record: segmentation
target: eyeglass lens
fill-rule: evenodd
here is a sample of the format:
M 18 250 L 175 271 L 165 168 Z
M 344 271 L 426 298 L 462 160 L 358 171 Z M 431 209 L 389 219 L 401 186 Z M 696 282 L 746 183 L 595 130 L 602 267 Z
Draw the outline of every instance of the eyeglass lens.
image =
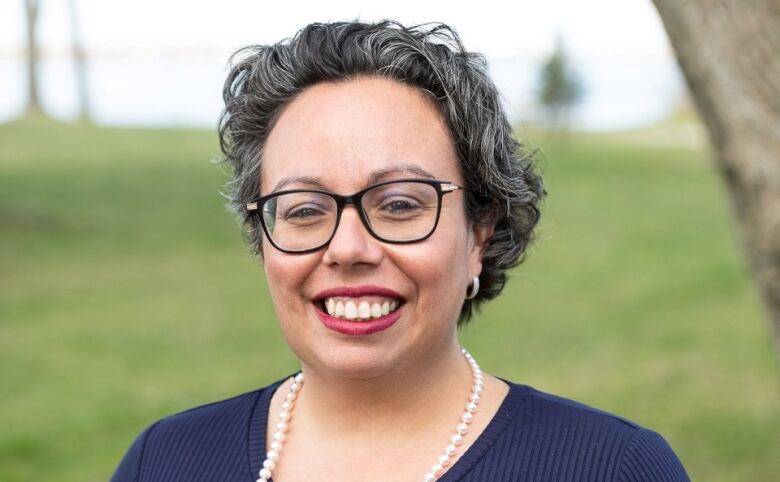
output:
M 425 183 L 408 181 L 380 185 L 365 192 L 361 201 L 361 208 L 373 234 L 382 240 L 392 242 L 408 242 L 427 237 L 436 225 L 440 199 L 436 187 Z M 263 222 L 273 242 L 282 250 L 301 251 L 315 248 L 327 242 L 333 234 L 337 226 L 338 206 L 336 199 L 327 194 L 315 192 L 281 193 L 267 200 L 262 207 Z

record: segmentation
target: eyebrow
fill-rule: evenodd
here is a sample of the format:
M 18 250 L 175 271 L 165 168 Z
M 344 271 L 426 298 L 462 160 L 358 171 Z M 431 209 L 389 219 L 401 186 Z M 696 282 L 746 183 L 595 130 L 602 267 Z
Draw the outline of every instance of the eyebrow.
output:
M 313 185 L 320 188 L 324 190 L 325 187 L 319 178 L 306 176 L 293 176 L 284 178 L 277 183 L 274 187 L 269 194 L 274 193 L 289 185 L 294 184 L 306 184 Z
M 379 182 L 388 177 L 395 174 L 406 173 L 412 173 L 428 179 L 435 179 L 436 177 L 432 174 L 418 166 L 413 164 L 403 164 L 405 165 L 395 166 L 375 171 L 369 175 L 364 185 L 366 187 Z M 292 176 L 281 179 L 275 186 L 270 193 L 274 193 L 291 184 L 306 184 L 311 185 L 323 190 L 327 190 L 322 180 L 318 177 L 304 176 Z
M 429 179 L 435 179 L 435 176 L 427 171 L 416 165 L 410 164 L 404 164 L 404 165 L 387 168 L 375 171 L 369 176 L 365 184 L 367 186 L 377 183 L 394 174 L 409 172 Z

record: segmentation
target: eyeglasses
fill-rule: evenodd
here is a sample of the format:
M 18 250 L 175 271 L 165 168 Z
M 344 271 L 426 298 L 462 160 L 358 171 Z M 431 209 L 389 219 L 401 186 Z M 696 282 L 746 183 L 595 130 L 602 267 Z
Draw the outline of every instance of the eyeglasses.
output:
M 352 204 L 357 207 L 361 221 L 371 235 L 380 241 L 399 244 L 419 242 L 429 237 L 437 227 L 441 210 L 443 195 L 464 188 L 446 181 L 422 179 L 403 179 L 379 183 L 368 187 L 352 195 L 344 196 L 321 190 L 298 189 L 276 192 L 246 203 L 247 215 L 259 215 L 261 225 L 268 239 L 275 248 L 286 253 L 306 253 L 318 250 L 328 244 L 334 236 L 345 205 Z

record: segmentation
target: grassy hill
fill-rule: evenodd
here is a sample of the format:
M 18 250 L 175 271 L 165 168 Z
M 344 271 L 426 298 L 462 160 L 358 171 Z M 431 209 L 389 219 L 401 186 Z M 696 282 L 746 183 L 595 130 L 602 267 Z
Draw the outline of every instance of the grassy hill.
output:
M 134 437 L 146 426 L 161 416 L 259 387 L 297 368 L 277 329 L 260 264 L 248 255 L 236 225 L 226 212 L 220 190 L 226 174 L 211 161 L 218 152 L 216 134 L 204 131 L 116 129 L 26 121 L 0 126 L 0 438 L 0 481 L 12 482 L 51 478 L 65 482 L 106 481 Z M 696 481 L 776 480 L 780 465 L 777 374 L 755 290 L 750 286 L 731 222 L 724 191 L 700 148 L 678 143 L 637 142 L 628 135 L 572 136 L 566 145 L 536 138 L 549 194 L 537 241 L 524 264 L 513 272 L 505 294 L 490 305 L 462 333 L 462 341 L 488 372 L 618 413 L 661 432 L 671 443 Z

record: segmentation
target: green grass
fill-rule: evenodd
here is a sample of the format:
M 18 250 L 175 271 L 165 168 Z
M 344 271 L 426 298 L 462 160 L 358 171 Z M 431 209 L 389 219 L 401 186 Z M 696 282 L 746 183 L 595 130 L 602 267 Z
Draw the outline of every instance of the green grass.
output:
M 34 121 L 0 125 L 0 481 L 11 482 L 51 478 L 65 482 L 106 481 L 131 441 L 147 424 L 164 415 L 262 386 L 297 367 L 277 330 L 261 267 L 250 257 L 219 192 L 226 175 L 210 161 L 218 154 L 216 134 L 202 131 L 109 129 Z M 489 372 L 618 413 L 661 432 L 669 440 L 696 481 L 771 481 L 780 473 L 780 419 L 776 368 L 755 290 L 750 284 L 721 183 L 702 152 L 688 148 L 656 148 L 620 141 L 618 136 L 574 136 L 567 145 L 539 139 L 543 152 L 541 160 L 549 194 L 537 240 L 525 263 L 513 272 L 504 296 L 487 306 L 473 324 L 463 329 L 463 342 Z

